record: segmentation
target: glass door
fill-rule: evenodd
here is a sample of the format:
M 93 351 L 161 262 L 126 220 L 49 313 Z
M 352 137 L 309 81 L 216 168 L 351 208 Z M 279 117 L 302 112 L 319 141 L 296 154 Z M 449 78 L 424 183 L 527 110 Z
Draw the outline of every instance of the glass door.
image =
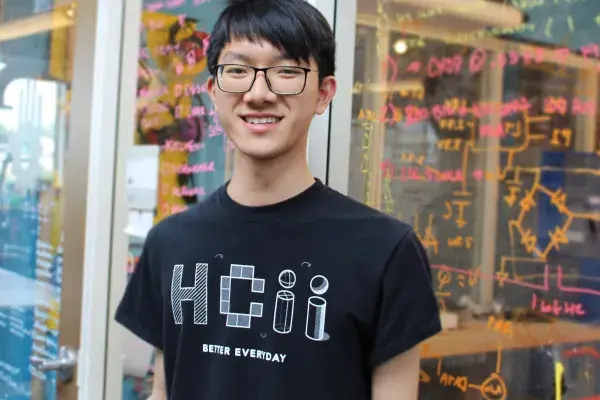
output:
M 90 208 L 88 199 L 89 179 L 95 177 L 95 169 L 88 174 L 88 165 L 95 151 L 105 150 L 90 142 L 96 133 L 91 124 L 95 110 L 102 110 L 103 104 L 94 101 L 96 42 L 96 2 L 79 3 L 56 0 L 0 0 L 0 399 L 32 400 L 78 399 L 78 390 L 88 387 L 77 374 L 76 363 L 83 359 L 79 353 L 82 303 L 95 305 L 85 299 L 84 271 L 87 264 L 84 250 L 93 253 L 94 249 L 86 245 L 86 223 L 96 210 Z M 79 375 L 88 370 L 92 364 L 103 369 L 104 359 L 102 355 L 94 363 L 86 362 Z M 102 386 L 103 375 L 99 374 L 91 384 Z M 81 18 L 90 23 L 83 28 L 75 22 Z M 104 304 L 107 300 L 94 295 L 95 301 Z M 105 129 L 103 133 L 107 138 L 111 136 L 111 130 Z M 83 353 L 94 353 L 86 348 Z M 106 165 L 107 174 L 112 168 Z M 101 229 L 94 227 L 87 232 Z M 97 341 L 94 346 L 102 348 Z
M 134 268 L 146 236 L 151 227 L 165 218 L 193 206 L 222 185 L 230 175 L 233 147 L 224 135 L 205 85 L 208 77 L 206 49 L 214 22 L 224 7 L 224 2 L 195 1 L 162 3 L 150 0 L 127 1 L 123 52 L 119 117 L 119 158 L 116 179 L 117 189 L 112 253 L 113 271 L 111 282 L 111 300 L 113 308 L 122 296 L 126 280 Z M 108 380 L 107 397 L 128 400 L 146 399 L 150 394 L 153 376 L 153 348 L 119 326 L 113 325 L 109 332 Z
M 0 397 L 10 399 L 55 399 L 60 375 L 51 363 L 63 359 L 66 365 L 75 363 L 77 354 L 59 346 L 59 336 L 64 247 L 63 219 L 65 198 L 63 185 L 65 143 L 68 133 L 69 99 L 74 41 L 73 33 L 75 4 L 68 4 L 55 7 L 52 2 L 20 4 L 7 1 L 0 3 L 0 200 L 0 344 Z M 72 373 L 72 368 L 62 368 L 60 379 Z

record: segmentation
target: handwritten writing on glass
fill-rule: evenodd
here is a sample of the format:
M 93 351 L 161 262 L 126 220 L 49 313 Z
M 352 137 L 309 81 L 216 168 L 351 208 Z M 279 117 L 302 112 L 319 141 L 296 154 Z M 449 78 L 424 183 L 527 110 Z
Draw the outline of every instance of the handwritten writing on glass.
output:
M 150 3 L 146 5 L 146 10 L 152 12 L 156 12 L 158 11 L 171 9 L 179 7 L 185 4 L 187 0 L 167 0 L 163 1 L 158 1 Z
M 485 49 L 479 48 L 473 49 L 468 57 L 460 52 L 448 57 L 431 56 L 426 62 L 415 60 L 406 64 L 405 72 L 420 74 L 423 67 L 428 77 L 435 78 L 458 75 L 466 68 L 470 74 L 476 74 L 480 72 L 488 65 L 493 69 L 500 69 L 520 65 L 528 66 L 541 64 L 545 61 L 552 61 L 560 66 L 565 65 L 568 56 L 578 56 L 579 52 L 584 60 L 594 60 L 600 57 L 600 49 L 596 43 L 589 43 L 573 51 L 567 48 L 549 49 L 536 47 L 520 52 L 513 50 L 506 52 L 492 53 Z M 600 70 L 600 63 L 597 68 Z
M 492 330 L 496 332 L 502 333 L 512 338 L 514 333 L 513 328 L 512 321 L 507 321 L 503 319 L 493 316 L 489 316 L 488 319 L 487 327 Z
M 532 294 L 531 309 L 539 311 L 545 314 L 552 314 L 557 317 L 562 316 L 583 316 L 586 314 L 583 308 L 583 303 L 563 301 L 556 299 L 549 301 L 538 298 L 537 294 Z
M 161 172 L 165 174 L 173 174 L 186 175 L 202 173 L 210 173 L 215 172 L 215 168 L 214 161 L 213 161 L 196 164 L 180 164 L 165 162 L 161 162 Z

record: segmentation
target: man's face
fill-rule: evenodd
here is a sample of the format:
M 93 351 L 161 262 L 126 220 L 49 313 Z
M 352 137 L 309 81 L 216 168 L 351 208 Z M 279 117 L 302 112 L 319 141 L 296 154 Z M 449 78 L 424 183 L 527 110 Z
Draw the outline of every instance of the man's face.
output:
M 316 63 L 313 59 L 308 63 L 298 63 L 285 57 L 282 52 L 266 41 L 254 43 L 244 40 L 232 42 L 225 46 L 219 57 L 218 64 L 232 64 L 218 71 L 220 87 L 212 76 L 208 82 L 208 89 L 215 105 L 221 126 L 239 151 L 253 158 L 266 159 L 278 157 L 291 151 L 305 145 L 305 138 L 314 114 L 323 114 L 336 91 L 335 77 L 325 77 L 320 87 Z M 292 95 L 277 94 L 269 89 L 264 71 L 258 72 L 251 88 L 246 93 L 230 93 L 231 89 L 245 90 L 243 82 L 248 82 L 254 71 L 243 66 L 262 68 L 273 67 L 299 67 L 311 69 L 307 74 L 300 70 L 280 68 L 268 72 L 272 88 L 277 92 L 290 88 L 296 91 L 296 84 L 306 78 L 306 83 L 301 93 Z

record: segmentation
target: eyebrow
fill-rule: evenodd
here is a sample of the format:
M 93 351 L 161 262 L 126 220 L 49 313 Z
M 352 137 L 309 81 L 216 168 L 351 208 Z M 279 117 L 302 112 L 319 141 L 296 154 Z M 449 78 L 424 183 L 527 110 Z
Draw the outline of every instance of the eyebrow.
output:
M 246 55 L 238 52 L 226 51 L 223 56 L 222 61 L 232 60 L 233 61 L 240 61 L 246 63 L 251 64 L 253 61 L 252 57 Z M 294 61 L 290 57 L 284 54 L 280 55 L 272 59 L 273 62 L 290 61 Z

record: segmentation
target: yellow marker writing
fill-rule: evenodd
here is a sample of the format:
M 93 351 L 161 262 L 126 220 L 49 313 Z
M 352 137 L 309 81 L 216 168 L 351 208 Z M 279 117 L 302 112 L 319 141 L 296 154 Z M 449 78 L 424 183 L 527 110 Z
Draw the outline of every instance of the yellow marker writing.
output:
M 555 365 L 555 399 L 557 400 L 561 400 L 562 396 L 562 385 L 561 385 L 563 373 L 564 373 L 564 367 L 562 363 L 560 362 L 556 362 Z

